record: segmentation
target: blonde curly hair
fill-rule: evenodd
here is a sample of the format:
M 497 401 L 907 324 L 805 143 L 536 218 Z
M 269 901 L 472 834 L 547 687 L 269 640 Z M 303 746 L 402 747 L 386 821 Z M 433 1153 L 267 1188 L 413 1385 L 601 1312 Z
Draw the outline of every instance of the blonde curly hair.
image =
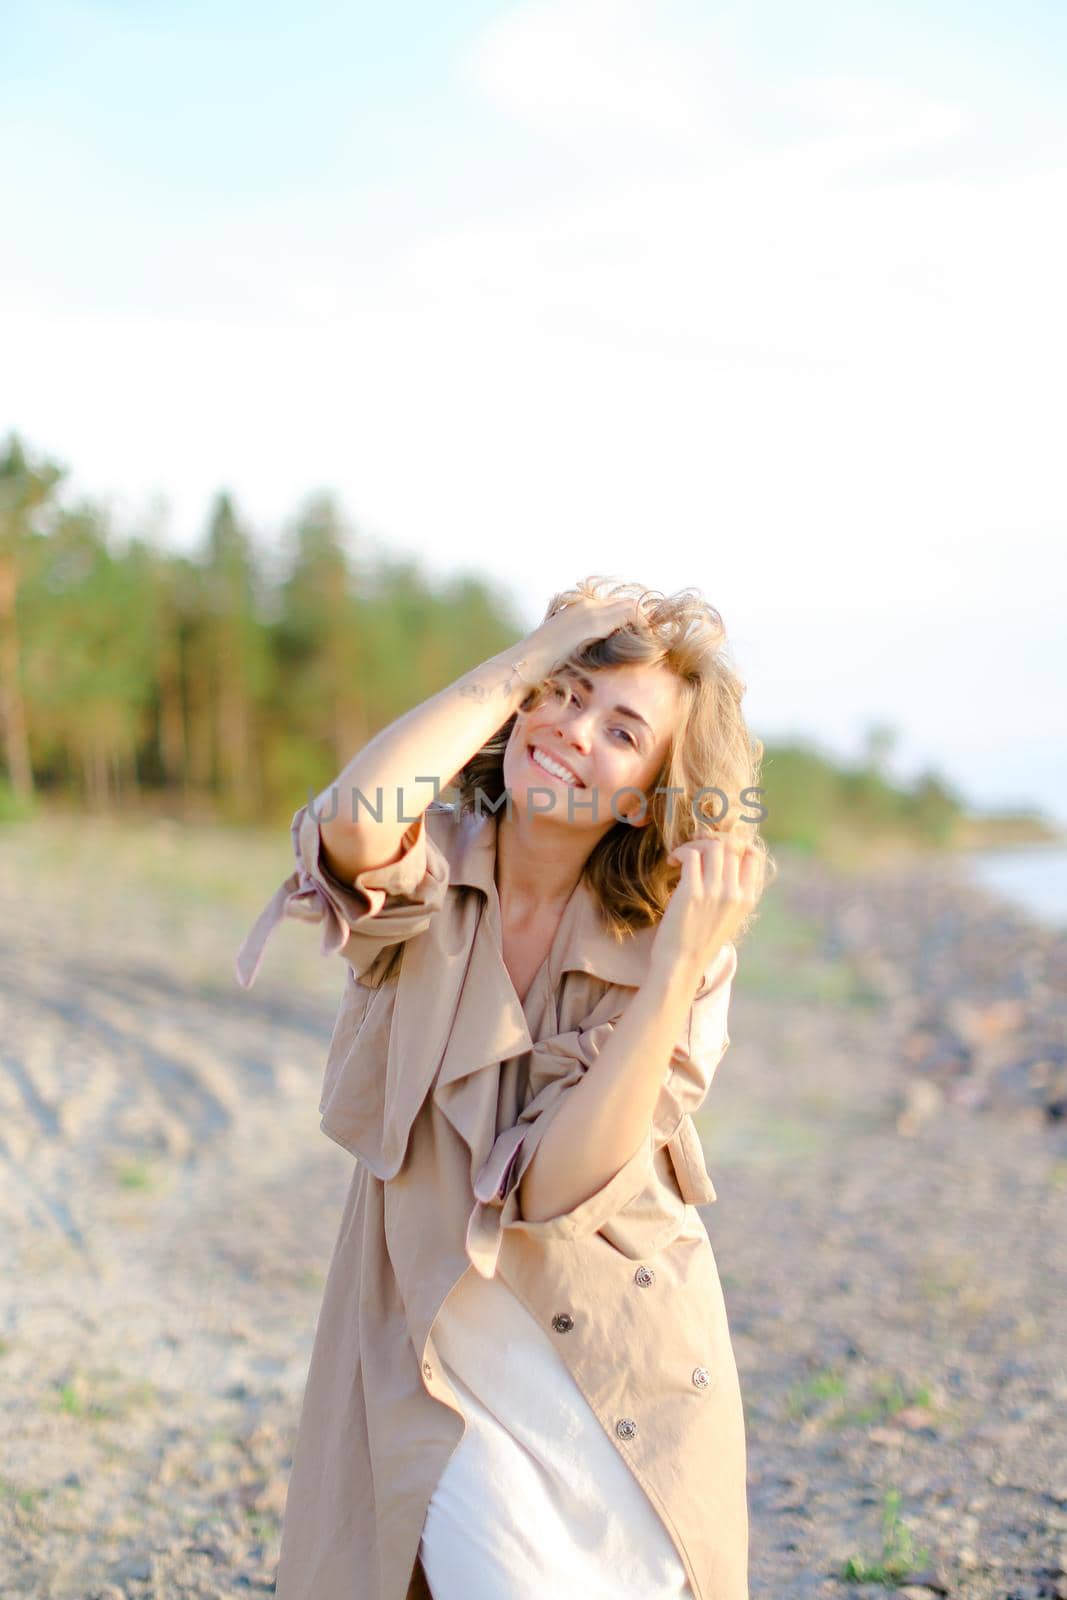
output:
M 700 836 L 740 831 L 763 858 L 763 890 L 776 879 L 777 866 L 757 828 L 763 812 L 759 783 L 764 744 L 750 736 L 740 707 L 745 688 L 730 657 L 721 615 L 692 587 L 669 596 L 638 584 L 591 577 L 553 596 L 545 612 L 545 621 L 566 605 L 588 598 L 637 601 L 640 619 L 574 651 L 526 696 L 520 709 L 526 713 L 538 705 L 556 677 L 566 669 L 590 673 L 606 667 L 665 664 L 680 680 L 682 709 L 662 767 L 647 797 L 650 822 L 640 829 L 618 821 L 592 849 L 584 870 L 607 924 L 620 942 L 636 929 L 661 920 L 681 871 L 668 855 L 678 845 Z M 494 806 L 505 793 L 502 761 L 517 717 L 515 712 L 454 777 L 462 811 L 472 811 L 487 799 Z M 737 945 L 755 921 L 755 910 L 743 921 L 733 942 Z M 722 816 L 708 815 L 719 806 Z

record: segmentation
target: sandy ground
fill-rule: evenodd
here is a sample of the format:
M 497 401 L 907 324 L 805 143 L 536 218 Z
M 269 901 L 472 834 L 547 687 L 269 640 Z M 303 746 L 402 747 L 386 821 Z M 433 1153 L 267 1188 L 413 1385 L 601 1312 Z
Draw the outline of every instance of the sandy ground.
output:
M 341 961 L 318 956 L 318 930 L 290 922 L 276 936 L 251 994 L 232 982 L 233 950 L 289 864 L 287 829 L 262 835 L 52 820 L 0 831 L 0 1376 L 0 1595 L 46 1600 L 270 1594 L 292 1447 L 318 1305 L 352 1160 L 318 1131 L 318 1086 L 343 975 Z M 957 882 L 951 867 L 922 865 L 843 880 L 784 859 L 782 878 L 742 954 L 726 1056 L 701 1121 L 719 1200 L 704 1213 L 724 1285 L 748 1416 L 753 1600 L 898 1593 L 1003 1600 L 1067 1596 L 1067 1466 L 1063 1340 L 1067 1123 L 1059 1106 L 1067 945 Z

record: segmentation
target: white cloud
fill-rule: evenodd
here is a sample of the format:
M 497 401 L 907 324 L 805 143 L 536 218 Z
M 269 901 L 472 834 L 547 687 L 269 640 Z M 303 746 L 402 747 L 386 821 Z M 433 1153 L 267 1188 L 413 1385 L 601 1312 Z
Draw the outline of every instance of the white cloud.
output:
M 798 148 L 791 153 L 790 164 L 808 171 L 848 169 L 921 150 L 951 140 L 965 130 L 966 118 L 960 105 L 866 76 L 821 75 L 813 79 L 789 80 L 778 85 L 776 90 L 800 137 Z
M 610 141 L 616 155 L 649 143 L 675 163 L 715 161 L 726 153 L 740 158 L 756 130 L 778 129 L 780 156 L 792 144 L 786 160 L 807 170 L 834 170 L 911 152 L 953 138 L 966 123 L 961 105 L 869 76 L 826 73 L 815 78 L 755 70 L 739 41 L 736 19 L 727 10 L 698 20 L 684 19 L 659 0 L 527 0 L 501 11 L 472 42 L 459 63 L 465 80 L 503 119 L 523 124 L 546 138 L 565 144 L 577 159 Z
M 543 134 L 562 140 L 634 136 L 674 140 L 704 136 L 716 127 L 714 109 L 700 70 L 662 27 L 663 6 L 638 0 L 536 0 L 501 11 L 472 43 L 461 64 L 468 80 L 504 118 L 519 118 Z M 702 30 L 706 42 L 712 31 Z

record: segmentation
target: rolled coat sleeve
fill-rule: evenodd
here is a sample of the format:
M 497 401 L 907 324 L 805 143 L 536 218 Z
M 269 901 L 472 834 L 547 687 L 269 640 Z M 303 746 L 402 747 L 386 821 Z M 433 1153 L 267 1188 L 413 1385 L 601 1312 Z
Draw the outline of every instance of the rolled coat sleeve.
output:
M 500 1241 L 492 1237 L 511 1227 L 544 1239 L 575 1239 L 600 1230 L 654 1181 L 654 1160 L 657 1150 L 674 1140 L 707 1180 L 702 1161 L 682 1135 L 687 1132 L 699 1150 L 699 1141 L 690 1119 L 705 1100 L 717 1067 L 729 1044 L 727 1025 L 729 1003 L 737 962 L 736 948 L 730 942 L 719 951 L 697 990 L 685 1026 L 674 1046 L 647 1137 L 635 1153 L 597 1190 L 566 1213 L 536 1223 L 523 1218 L 518 1190 L 537 1148 L 569 1091 L 591 1067 L 635 991 L 630 992 L 614 1018 L 550 1038 L 534 1048 L 531 1071 L 532 1096 L 515 1125 L 499 1134 L 473 1188 L 477 1203 L 468 1240 L 480 1239 L 494 1255 Z
M 322 924 L 321 954 L 341 953 L 358 978 L 366 973 L 382 950 L 401 943 L 424 931 L 443 903 L 450 879 L 447 859 L 427 831 L 425 811 L 405 832 L 397 861 L 361 870 L 350 885 L 337 877 L 323 861 L 320 822 L 307 804 L 295 812 L 290 829 L 296 869 L 277 889 L 240 945 L 235 961 L 236 982 L 245 989 L 253 985 L 269 936 L 286 917 Z

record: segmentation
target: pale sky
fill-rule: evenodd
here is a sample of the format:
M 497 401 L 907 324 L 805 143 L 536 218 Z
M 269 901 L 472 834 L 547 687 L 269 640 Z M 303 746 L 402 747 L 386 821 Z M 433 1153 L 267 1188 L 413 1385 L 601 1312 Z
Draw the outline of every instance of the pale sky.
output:
M 6 155 L 0 226 L 0 426 L 70 467 L 70 491 L 110 501 L 123 528 L 165 508 L 164 535 L 177 548 L 198 542 L 214 491 L 226 486 L 268 547 L 309 491 L 332 488 L 363 538 L 421 558 L 432 574 L 472 568 L 499 583 L 532 627 L 552 592 L 596 571 L 670 590 L 695 584 L 724 615 L 759 737 L 804 736 L 838 757 L 854 757 L 874 721 L 899 728 L 898 777 L 935 765 L 976 805 L 1035 803 L 1067 823 L 1067 632 L 1062 625 L 1067 244 L 1067 8 L 1029 0 L 984 10 L 958 0 L 757 0 L 745 5 L 589 0 L 383 5 L 310 0 L 302 7 L 220 0 L 165 7 L 147 0 L 44 0 L 7 16 L 0 68 L 0 130 Z

